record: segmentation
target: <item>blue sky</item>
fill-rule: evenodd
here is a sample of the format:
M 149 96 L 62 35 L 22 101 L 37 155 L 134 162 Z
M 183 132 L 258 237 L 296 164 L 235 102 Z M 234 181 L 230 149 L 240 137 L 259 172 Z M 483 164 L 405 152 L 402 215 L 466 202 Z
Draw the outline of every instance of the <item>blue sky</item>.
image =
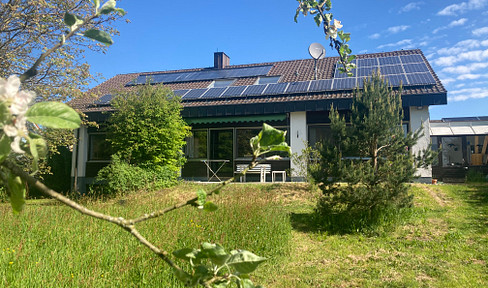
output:
M 92 71 L 101 73 L 106 80 L 117 74 L 148 71 L 158 71 L 213 66 L 213 52 L 222 51 L 231 57 L 231 64 L 241 64 L 310 58 L 307 47 L 313 42 L 321 42 L 327 49 L 327 56 L 337 56 L 336 52 L 328 47 L 322 29 L 317 27 L 311 17 L 300 16 L 297 24 L 292 20 L 298 3 L 293 0 L 250 1 L 246 0 L 224 1 L 219 0 L 191 1 L 191 7 L 180 1 L 140 1 L 120 0 L 118 6 L 125 9 L 130 23 L 119 21 L 117 25 L 121 35 L 113 37 L 115 42 L 105 54 L 87 53 L 87 60 L 92 66 Z M 448 91 L 448 105 L 431 106 L 431 120 L 445 117 L 488 116 L 488 0 L 444 1 L 411 1 L 407 0 L 347 1 L 332 0 L 334 17 L 342 22 L 344 31 L 352 34 L 351 46 L 354 54 L 421 48 Z

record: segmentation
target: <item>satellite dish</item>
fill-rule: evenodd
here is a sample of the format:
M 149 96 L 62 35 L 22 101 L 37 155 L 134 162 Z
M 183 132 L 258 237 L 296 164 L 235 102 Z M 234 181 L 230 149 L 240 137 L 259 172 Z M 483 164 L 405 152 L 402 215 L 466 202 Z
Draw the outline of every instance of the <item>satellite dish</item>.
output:
M 326 52 L 324 47 L 319 43 L 312 43 L 309 47 L 309 53 L 311 56 L 313 58 L 317 60 L 317 59 L 321 59 L 325 57 Z

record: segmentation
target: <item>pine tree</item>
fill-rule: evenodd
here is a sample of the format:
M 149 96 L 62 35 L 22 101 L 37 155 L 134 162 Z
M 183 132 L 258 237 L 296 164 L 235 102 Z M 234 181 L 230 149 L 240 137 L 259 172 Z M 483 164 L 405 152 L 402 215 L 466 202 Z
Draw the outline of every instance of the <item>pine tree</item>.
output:
M 332 107 L 330 114 L 332 138 L 323 143 L 319 149 L 321 157 L 319 167 L 310 172 L 324 193 L 317 206 L 318 212 L 329 228 L 342 230 L 352 229 L 356 230 L 367 225 L 374 224 L 386 211 L 412 205 L 412 197 L 408 192 L 408 187 L 405 183 L 413 181 L 417 165 L 416 158 L 411 152 L 411 148 L 422 134 L 420 130 L 406 135 L 402 127 L 403 112 L 401 98 L 401 88 L 395 91 L 382 79 L 381 75 L 377 74 L 364 82 L 364 89 L 355 89 L 351 111 L 348 115 L 340 116 L 339 112 Z M 429 152 L 423 150 L 428 160 Z

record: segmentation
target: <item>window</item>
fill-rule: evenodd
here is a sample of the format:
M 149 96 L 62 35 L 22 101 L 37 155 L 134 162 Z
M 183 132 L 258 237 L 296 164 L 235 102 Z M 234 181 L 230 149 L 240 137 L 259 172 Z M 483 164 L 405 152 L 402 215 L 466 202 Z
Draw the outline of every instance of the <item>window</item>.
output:
M 98 133 L 96 134 L 89 134 L 89 160 L 110 160 L 111 154 L 112 154 L 111 147 L 110 143 L 106 140 L 106 134 L 104 133 Z
M 236 80 L 234 79 L 216 79 L 218 80 L 214 80 L 208 87 L 209 88 L 221 88 L 230 86 Z
M 279 80 L 281 76 L 265 76 L 263 77 L 259 77 L 257 81 L 256 85 L 263 84 L 271 84 L 278 83 Z
M 321 143 L 332 138 L 332 134 L 331 127 L 327 125 L 316 125 L 312 126 L 309 126 L 308 131 L 309 146 L 313 148 L 315 148 L 318 143 Z
M 186 156 L 190 159 L 206 159 L 207 157 L 207 130 L 194 130 L 193 132 L 192 130 L 193 136 L 188 138 L 187 137 Z
M 255 136 L 259 133 L 261 129 L 256 128 L 252 128 L 250 129 L 236 129 L 237 149 L 237 157 L 240 158 L 252 158 L 252 150 L 250 144 L 250 139 Z

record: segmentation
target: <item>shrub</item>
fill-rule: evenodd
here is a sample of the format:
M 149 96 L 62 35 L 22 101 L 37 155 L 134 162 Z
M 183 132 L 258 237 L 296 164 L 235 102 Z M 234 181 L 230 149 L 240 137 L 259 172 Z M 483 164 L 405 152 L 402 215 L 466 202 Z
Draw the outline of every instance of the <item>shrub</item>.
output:
M 176 183 L 177 175 L 172 167 L 161 166 L 147 167 L 139 167 L 129 163 L 118 156 L 114 155 L 110 164 L 99 171 L 96 179 L 101 193 L 111 195 L 136 191 L 144 189 L 149 190 L 153 190 L 168 187 Z
M 380 75 L 374 75 L 371 79 L 364 82 L 364 90 L 355 89 L 352 107 L 348 125 L 344 116 L 340 116 L 337 110 L 332 108 L 330 113 L 331 127 L 333 137 L 324 142 L 320 150 L 320 163 L 312 169 L 311 174 L 324 193 L 317 206 L 317 212 L 327 227 L 344 231 L 360 230 L 364 227 L 373 226 L 389 211 L 412 205 L 412 197 L 408 192 L 407 182 L 413 181 L 416 167 L 425 164 L 432 159 L 432 155 L 425 150 L 418 156 L 413 155 L 410 148 L 415 145 L 421 134 L 421 130 L 405 135 L 402 126 L 403 113 L 401 103 L 401 91 L 394 91 L 383 80 Z

